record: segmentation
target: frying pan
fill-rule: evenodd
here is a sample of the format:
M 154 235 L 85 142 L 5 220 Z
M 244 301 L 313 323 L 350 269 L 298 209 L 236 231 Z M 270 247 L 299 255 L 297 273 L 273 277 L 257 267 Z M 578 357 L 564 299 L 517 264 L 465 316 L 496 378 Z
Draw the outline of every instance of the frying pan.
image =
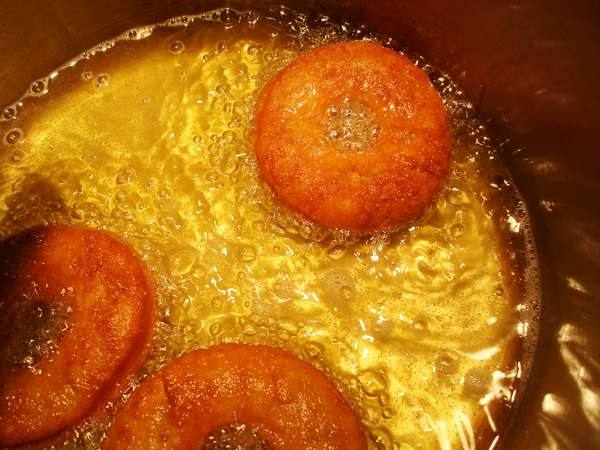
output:
M 316 11 L 365 26 L 424 56 L 427 60 L 449 73 L 469 98 L 495 142 L 525 200 L 529 212 L 541 266 L 542 304 L 539 339 L 529 381 L 510 427 L 498 446 L 505 449 L 600 449 L 600 175 L 600 84 L 600 2 L 581 0 L 498 0 L 486 2 L 463 0 L 304 0 L 207 1 L 145 0 L 53 0 L 49 2 L 0 0 L 0 106 L 11 104 L 36 80 L 85 50 L 135 27 L 225 6 L 238 9 L 260 8 L 281 3 L 301 12 Z

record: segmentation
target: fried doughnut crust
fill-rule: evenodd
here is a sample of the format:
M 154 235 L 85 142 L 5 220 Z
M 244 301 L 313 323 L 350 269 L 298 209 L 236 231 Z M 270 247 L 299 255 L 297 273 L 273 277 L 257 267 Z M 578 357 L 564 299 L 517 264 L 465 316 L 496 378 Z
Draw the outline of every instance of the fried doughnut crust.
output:
M 272 78 L 262 92 L 255 108 L 253 139 L 262 176 L 288 205 L 322 225 L 355 233 L 367 233 L 395 229 L 419 216 L 431 202 L 442 185 L 447 171 L 451 143 L 442 100 L 426 75 L 408 59 L 394 51 L 373 43 L 351 41 L 340 44 L 331 44 L 302 55 Z
M 16 448 L 41 448 L 62 440 L 66 431 L 102 415 L 102 409 L 115 399 L 130 382 L 129 378 L 138 371 L 146 355 L 153 333 L 156 310 L 154 284 L 149 269 L 126 243 L 104 232 L 81 228 L 46 227 L 19 234 L 0 243 L 0 445 Z
M 221 431 L 234 426 L 240 428 L 246 426 L 256 431 L 252 443 L 259 439 L 262 444 L 259 448 L 274 450 L 326 449 L 331 450 L 366 450 L 367 446 L 360 422 L 342 396 L 322 373 L 308 364 L 279 349 L 241 344 L 225 344 L 187 354 L 143 382 L 109 428 L 103 450 L 142 448 L 146 450 L 176 448 L 180 450 L 213 449 L 207 442 Z

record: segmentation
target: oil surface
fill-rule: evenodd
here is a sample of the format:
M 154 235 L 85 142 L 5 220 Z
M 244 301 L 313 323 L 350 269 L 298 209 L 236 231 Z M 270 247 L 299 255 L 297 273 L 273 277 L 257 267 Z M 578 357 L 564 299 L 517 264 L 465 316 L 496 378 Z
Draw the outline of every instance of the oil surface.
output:
M 132 31 L 111 42 L 102 43 L 47 78 L 35 82 L 20 102 L 5 109 L 0 128 L 0 236 L 6 237 L 24 229 L 43 224 L 83 225 L 114 232 L 128 241 L 147 261 L 157 282 L 160 306 L 155 347 L 140 376 L 153 372 L 189 350 L 223 342 L 260 343 L 285 348 L 327 373 L 362 418 L 372 448 L 391 449 L 487 448 L 500 434 L 521 375 L 525 341 L 530 343 L 537 298 L 524 284 L 535 280 L 535 257 L 523 205 L 470 107 L 449 78 L 409 53 L 442 94 L 453 132 L 452 160 L 448 182 L 430 209 L 414 223 L 394 233 L 357 237 L 312 226 L 280 204 L 260 179 L 249 137 L 254 103 L 269 78 L 303 52 L 331 42 L 359 39 L 384 41 L 355 25 L 335 23 L 326 16 L 309 17 L 279 8 L 260 13 L 221 10 Z M 102 430 L 93 430 L 65 447 L 98 448 Z

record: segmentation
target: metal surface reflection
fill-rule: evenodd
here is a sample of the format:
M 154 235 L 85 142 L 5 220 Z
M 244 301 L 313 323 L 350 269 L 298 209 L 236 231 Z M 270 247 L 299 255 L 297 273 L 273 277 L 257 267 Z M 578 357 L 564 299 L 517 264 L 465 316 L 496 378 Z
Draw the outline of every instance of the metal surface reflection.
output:
M 588 422 L 595 431 L 592 436 L 596 443 L 600 445 L 600 388 L 598 384 L 600 380 L 600 342 L 593 334 L 579 327 L 565 323 L 559 331 L 558 340 L 562 357 L 568 368 L 569 372 L 579 391 L 579 404 L 584 415 Z

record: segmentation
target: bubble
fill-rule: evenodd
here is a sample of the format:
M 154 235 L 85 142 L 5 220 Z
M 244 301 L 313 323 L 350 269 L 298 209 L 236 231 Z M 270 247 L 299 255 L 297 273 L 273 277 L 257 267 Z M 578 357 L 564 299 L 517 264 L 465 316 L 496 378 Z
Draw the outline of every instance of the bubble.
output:
M 223 298 L 219 296 L 215 296 L 211 301 L 211 307 L 214 308 L 219 308 L 222 306 L 223 302 Z
M 416 332 L 421 333 L 427 331 L 427 321 L 425 317 L 423 316 L 418 316 L 414 318 L 412 322 L 413 328 Z
M 471 204 L 472 200 L 468 194 L 464 189 L 454 188 L 449 190 L 448 197 L 448 201 L 453 205 L 457 207 L 465 207 Z
M 105 87 L 109 85 L 111 78 L 109 74 L 100 74 L 96 79 L 96 87 L 101 88 L 101 87 Z
M 248 245 L 242 245 L 238 250 L 236 255 L 239 260 L 244 262 L 248 262 L 253 260 L 256 256 L 256 251 L 252 246 Z
M 236 142 L 237 140 L 237 135 L 234 131 L 230 130 L 227 130 L 222 133 L 222 137 L 226 143 L 230 144 Z
M 24 158 L 24 154 L 18 151 L 16 151 L 11 154 L 11 160 L 14 162 L 21 162 Z
M 258 315 L 260 314 L 252 313 L 247 319 L 241 318 L 239 320 L 244 322 L 239 322 L 243 324 L 249 321 L 250 322 L 254 323 L 256 325 L 261 326 L 263 321 L 262 316 Z
M 355 298 L 356 291 L 352 277 L 347 272 L 340 270 L 333 270 L 325 276 L 325 292 L 328 298 L 335 306 L 340 306 Z
M 170 51 L 175 54 L 178 54 L 184 51 L 184 44 L 180 41 L 175 41 L 170 44 Z
M 236 170 L 238 166 L 238 161 L 237 156 L 235 151 L 229 151 L 224 153 L 221 157 L 220 166 L 221 171 L 226 174 L 230 174 Z
M 481 368 L 470 368 L 466 373 L 464 377 L 464 387 L 465 391 L 471 394 L 478 395 L 482 395 L 486 394 L 488 390 L 492 380 L 492 375 Z
M 382 417 L 385 419 L 389 419 L 393 417 L 394 416 L 394 412 L 391 408 L 387 408 L 387 407 L 382 410 Z
M 128 32 L 128 37 L 132 39 L 136 39 L 138 36 L 138 34 L 136 30 L 132 30 Z
M 288 333 L 283 330 L 278 330 L 277 333 L 277 337 L 280 341 L 284 342 L 288 342 L 291 338 L 291 337 Z
M 366 370 L 359 375 L 358 378 L 362 386 L 363 391 L 369 396 L 374 397 L 378 397 L 381 393 L 385 391 L 387 387 L 387 382 L 384 376 L 380 373 L 373 370 Z
M 349 300 L 353 298 L 354 293 L 351 287 L 347 286 L 342 286 L 340 289 L 339 294 L 341 298 L 345 300 Z
M 45 85 L 43 81 L 37 81 L 33 83 L 31 88 L 32 92 L 40 94 L 38 93 L 40 93 L 44 91 L 45 87 Z
M 328 257 L 333 260 L 337 260 L 341 258 L 345 255 L 347 250 L 346 246 L 342 245 L 334 245 L 328 249 L 327 254 Z
M 92 79 L 93 75 L 93 72 L 89 71 L 84 71 L 86 72 L 82 72 L 81 77 L 84 81 L 86 81 Z
M 266 226 L 265 222 L 264 222 L 260 220 L 253 222 L 252 227 L 254 231 L 261 232 L 265 230 Z
M 494 290 L 494 295 L 499 296 L 505 295 L 504 294 L 504 290 L 502 286 L 501 285 L 497 285 Z
M 295 284 L 292 281 L 284 279 L 274 285 L 274 290 L 275 294 L 279 299 L 284 301 L 293 299 L 298 297 Z
M 125 185 L 130 183 L 130 175 L 127 173 L 122 173 L 116 176 L 116 183 L 121 185 Z
M 442 374 L 447 375 L 454 374 L 458 369 L 458 362 L 452 358 L 448 355 L 444 354 L 439 357 L 435 360 L 435 371 Z
M 372 320 L 371 325 L 371 331 L 374 336 L 380 338 L 384 338 L 388 337 L 391 333 L 394 326 L 392 321 L 388 319 L 381 316 L 378 316 Z
M 381 406 L 385 406 L 389 404 L 390 400 L 390 397 L 388 393 L 384 392 L 380 394 L 378 398 L 379 403 Z
M 270 328 L 273 332 L 276 328 L 277 322 L 277 319 L 276 318 L 272 316 L 269 316 L 265 318 L 262 323 L 262 326 Z
M 213 182 L 217 180 L 219 175 L 218 174 L 217 172 L 211 171 L 206 174 L 206 179 L 211 182 Z
M 461 224 L 455 224 L 451 227 L 450 232 L 453 237 L 457 237 L 462 235 L 463 233 L 464 235 L 464 226 Z
M 250 25 L 254 25 L 258 22 L 259 18 L 258 14 L 257 14 L 254 12 L 251 11 L 246 14 L 246 20 Z
M 223 84 L 225 85 L 217 85 L 215 89 L 215 90 L 219 95 L 223 96 L 227 96 L 228 93 L 230 89 L 230 86 L 227 84 Z
M 17 144 L 21 142 L 23 137 L 23 131 L 20 129 L 13 129 L 8 132 L 5 136 L 5 140 L 7 144 L 13 145 Z
M 169 322 L 175 325 L 180 325 L 185 321 L 186 317 L 186 313 L 184 309 L 181 305 L 176 303 L 169 304 L 168 314 Z
M 192 275 L 197 279 L 201 279 L 205 277 L 206 275 L 206 274 L 205 270 L 201 267 L 196 267 L 193 271 Z
M 299 331 L 299 326 L 297 322 L 293 319 L 289 318 L 281 318 L 277 323 L 278 327 L 282 330 L 289 334 L 289 335 L 294 336 L 298 335 Z
M 249 336 L 253 336 L 256 335 L 259 331 L 259 329 L 253 322 L 249 321 L 243 325 L 243 333 Z
M 227 25 L 226 29 L 232 26 L 240 20 L 240 16 L 237 13 L 237 12 L 231 9 L 225 9 L 219 14 L 219 19 L 223 24 Z
M 220 323 L 213 323 L 209 328 L 209 333 L 214 336 L 219 334 L 222 330 L 222 327 Z
M 123 202 L 126 198 L 127 196 L 127 192 L 123 189 L 119 189 L 115 194 L 115 199 L 120 202 Z
M 315 342 L 308 342 L 304 347 L 304 351 L 306 355 L 309 359 L 316 359 L 321 357 L 324 353 L 324 348 L 322 345 Z
M 15 117 L 16 115 L 16 111 L 14 108 L 10 107 L 9 107 L 4 110 L 3 115 L 4 119 L 11 119 Z
M 197 257 L 195 249 L 191 248 L 180 248 L 171 253 L 165 255 L 163 259 L 168 272 L 173 276 L 181 276 L 187 274 L 192 268 L 196 262 Z
M 252 56 L 258 54 L 261 49 L 261 46 L 257 45 L 250 45 L 247 49 L 248 54 Z
M 198 145 L 203 143 L 203 140 L 201 136 L 199 135 L 195 135 L 192 137 L 192 141 L 196 144 L 198 144 Z

